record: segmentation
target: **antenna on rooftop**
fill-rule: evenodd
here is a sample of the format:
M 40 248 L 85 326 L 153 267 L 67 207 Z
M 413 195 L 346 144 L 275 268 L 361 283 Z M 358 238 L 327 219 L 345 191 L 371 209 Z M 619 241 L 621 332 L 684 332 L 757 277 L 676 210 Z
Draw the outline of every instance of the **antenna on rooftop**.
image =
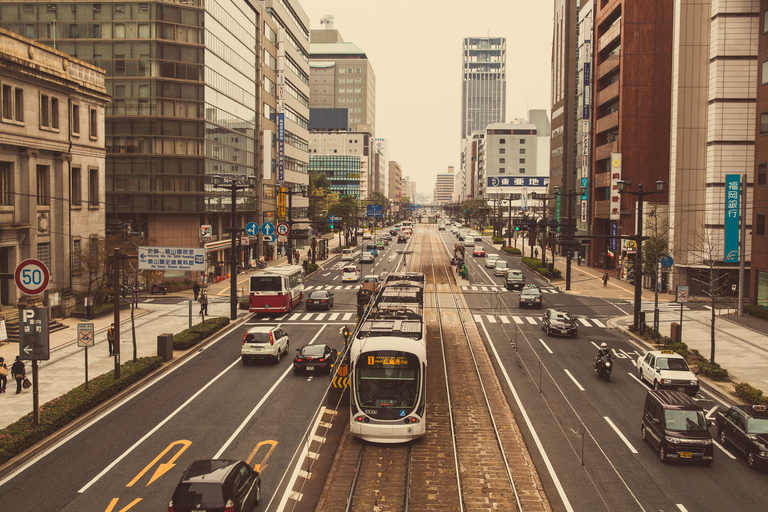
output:
M 330 29 L 334 29 L 334 15 L 326 15 L 322 17 L 321 16 L 320 23 L 322 25 L 327 25 L 323 28 Z

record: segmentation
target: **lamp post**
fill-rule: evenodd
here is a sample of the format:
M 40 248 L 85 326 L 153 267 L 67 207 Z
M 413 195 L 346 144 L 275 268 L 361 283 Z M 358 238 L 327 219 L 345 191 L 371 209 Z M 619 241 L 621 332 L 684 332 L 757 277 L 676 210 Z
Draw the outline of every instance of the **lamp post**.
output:
M 634 325 L 636 329 L 640 329 L 641 293 L 641 288 L 643 271 L 642 267 L 643 215 L 643 199 L 645 195 L 650 195 L 663 192 L 664 186 L 664 181 L 660 180 L 656 181 L 656 192 L 644 192 L 642 183 L 638 184 L 638 191 L 634 192 L 625 190 L 627 183 L 624 179 L 617 182 L 619 193 L 632 195 L 638 197 L 638 201 L 637 214 L 638 218 L 637 223 L 637 231 L 634 237 L 636 244 L 636 253 L 634 275 Z
M 574 192 L 570 188 L 568 193 L 561 193 L 561 188 L 559 184 L 554 187 L 556 195 L 568 197 L 567 224 L 564 229 L 561 228 L 561 235 L 560 240 L 561 246 L 566 246 L 566 291 L 570 290 L 571 279 L 572 251 L 575 229 L 573 228 L 572 205 L 572 198 L 578 196 L 583 196 L 586 192 L 586 187 L 582 186 L 580 192 Z
M 238 190 L 253 189 L 256 185 L 256 176 L 248 176 L 246 182 L 240 178 L 230 177 L 227 183 L 221 175 L 213 175 L 212 182 L 214 187 L 226 189 L 231 191 L 231 227 L 227 229 L 231 237 L 231 263 L 230 277 L 231 283 L 230 292 L 231 320 L 235 320 L 237 316 L 237 236 L 243 229 L 236 226 L 236 198 Z

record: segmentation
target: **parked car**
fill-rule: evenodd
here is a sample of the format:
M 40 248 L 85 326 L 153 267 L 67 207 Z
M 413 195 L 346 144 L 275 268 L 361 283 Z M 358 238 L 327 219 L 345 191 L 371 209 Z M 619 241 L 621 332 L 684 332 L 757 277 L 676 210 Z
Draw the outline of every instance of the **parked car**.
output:
M 369 251 L 367 251 L 362 253 L 360 259 L 360 263 L 372 263 L 374 262 L 374 258 L 373 254 Z
M 305 304 L 308 311 L 311 309 L 323 309 L 330 310 L 334 302 L 334 295 L 326 290 L 315 290 L 310 293 Z
M 486 268 L 494 268 L 497 261 L 499 261 L 500 257 L 498 254 L 493 254 L 490 253 L 486 254 L 484 263 Z
M 577 337 L 578 331 L 577 317 L 573 316 L 567 312 L 549 308 L 544 314 L 541 327 L 546 333 L 549 336 L 556 334 L 568 335 L 572 337 Z
M 259 503 L 261 498 L 260 475 L 244 461 L 214 459 L 194 461 L 185 471 L 175 489 L 168 507 L 169 512 L 195 512 L 199 511 L 248 512 Z
M 241 358 L 244 364 L 257 360 L 269 359 L 276 363 L 279 363 L 283 354 L 287 354 L 289 346 L 289 337 L 281 328 L 273 326 L 255 326 L 246 331 L 243 340 L 241 351 Z
M 294 359 L 294 373 L 297 374 L 301 372 L 312 372 L 329 373 L 332 369 L 337 359 L 338 355 L 337 350 L 332 348 L 327 345 L 308 345 L 297 350 L 297 354 Z

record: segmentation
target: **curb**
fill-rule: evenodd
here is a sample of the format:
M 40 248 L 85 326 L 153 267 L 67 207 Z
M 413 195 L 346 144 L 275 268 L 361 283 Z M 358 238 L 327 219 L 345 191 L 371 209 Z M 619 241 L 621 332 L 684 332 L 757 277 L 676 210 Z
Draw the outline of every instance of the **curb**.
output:
M 245 316 L 230 322 L 229 326 L 208 339 L 204 340 L 183 352 L 178 356 L 163 364 L 158 368 L 132 384 L 117 394 L 93 408 L 47 437 L 27 449 L 1 466 L 0 467 L 0 478 L 3 478 L 62 438 L 73 432 L 99 414 L 110 408 L 140 387 L 153 383 L 178 364 L 187 359 L 202 348 L 217 341 L 224 335 L 228 334 L 245 321 Z

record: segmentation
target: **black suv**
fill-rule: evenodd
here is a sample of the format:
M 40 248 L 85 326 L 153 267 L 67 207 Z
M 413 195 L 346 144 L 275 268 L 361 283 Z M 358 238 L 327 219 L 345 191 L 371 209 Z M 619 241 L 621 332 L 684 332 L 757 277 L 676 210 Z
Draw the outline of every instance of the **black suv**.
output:
M 768 408 L 764 405 L 734 405 L 726 413 L 718 412 L 716 418 L 716 424 L 721 445 L 730 444 L 738 450 L 746 455 L 748 466 L 753 469 L 761 468 L 768 468 Z
M 650 390 L 647 394 L 641 426 L 641 438 L 656 448 L 659 458 L 663 462 L 670 460 L 699 461 L 711 466 L 713 460 L 713 441 L 708 429 L 709 423 L 701 407 L 689 396 L 679 391 L 663 390 Z
M 240 512 L 248 512 L 259 502 L 261 498 L 259 473 L 251 468 L 247 463 L 241 461 L 215 459 L 211 460 L 199 460 L 192 463 L 184 473 L 174 492 L 168 507 L 168 512 L 194 512 L 202 510 L 209 512 L 223 512 L 227 511 Z
M 536 285 L 530 284 L 521 289 L 519 301 L 519 307 L 531 307 L 542 308 L 542 295 L 539 289 Z

